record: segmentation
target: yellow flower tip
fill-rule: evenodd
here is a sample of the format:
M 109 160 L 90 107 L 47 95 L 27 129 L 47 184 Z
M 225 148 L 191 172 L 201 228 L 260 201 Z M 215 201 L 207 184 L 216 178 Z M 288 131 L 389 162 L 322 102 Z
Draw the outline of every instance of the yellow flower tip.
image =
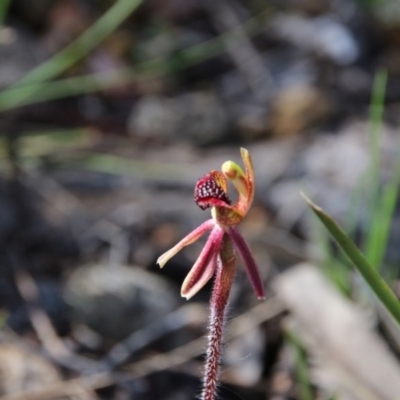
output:
M 226 161 L 222 166 L 222 171 L 227 178 L 231 180 L 235 180 L 240 172 L 244 173 L 241 170 L 240 166 L 238 166 L 235 162 L 231 161 Z
M 248 186 L 246 176 L 242 169 L 239 165 L 232 161 L 226 161 L 222 166 L 222 171 L 225 176 L 230 180 L 231 180 L 233 184 L 240 194 L 247 198 L 248 192 Z
M 232 161 L 226 161 L 222 166 L 222 171 L 227 178 L 233 180 L 239 178 L 243 176 L 244 177 L 245 175 L 242 169 L 239 165 Z

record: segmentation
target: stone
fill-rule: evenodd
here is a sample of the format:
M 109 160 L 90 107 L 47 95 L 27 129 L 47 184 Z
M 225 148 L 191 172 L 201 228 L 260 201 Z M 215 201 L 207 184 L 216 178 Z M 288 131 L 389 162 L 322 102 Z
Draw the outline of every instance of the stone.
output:
M 272 106 L 271 125 L 272 134 L 278 137 L 295 135 L 307 128 L 317 123 L 327 120 L 332 113 L 332 107 L 329 99 L 326 94 L 315 86 L 304 84 L 298 85 L 291 85 L 284 88 L 279 92 Z
M 64 298 L 69 307 L 74 318 L 87 325 L 95 331 L 109 338 L 120 340 L 126 337 L 134 331 L 164 316 L 176 308 L 178 301 L 167 281 L 161 277 L 136 267 L 130 267 L 122 265 L 108 265 L 96 264 L 79 268 L 69 278 L 64 291 Z
M 145 138 L 155 138 L 165 141 L 185 140 L 200 145 L 207 145 L 220 142 L 228 133 L 230 126 L 230 119 L 226 110 L 222 103 L 214 93 L 210 91 L 197 91 L 179 95 L 174 97 L 168 97 L 159 95 L 147 96 L 143 98 L 135 105 L 129 118 L 128 125 L 129 132 L 134 136 Z
M 358 59 L 360 52 L 359 44 L 350 30 L 334 15 L 326 15 L 314 18 L 309 18 L 293 14 L 291 15 L 277 15 L 274 19 L 271 24 L 272 33 L 278 38 L 290 43 L 301 50 L 306 52 L 310 52 L 328 59 L 338 65 L 343 66 L 352 64 Z

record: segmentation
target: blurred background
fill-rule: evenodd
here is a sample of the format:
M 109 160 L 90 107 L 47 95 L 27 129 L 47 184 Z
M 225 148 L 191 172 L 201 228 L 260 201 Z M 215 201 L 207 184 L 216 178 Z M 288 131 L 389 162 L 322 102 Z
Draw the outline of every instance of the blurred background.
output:
M 0 300 L 2 328 L 0 334 L 0 399 L 48 399 L 183 400 L 196 398 L 200 391 L 210 286 L 187 302 L 179 296 L 181 283 L 201 250 L 202 241 L 183 250 L 161 271 L 155 263 L 159 256 L 210 215 L 193 203 L 193 188 L 198 178 L 230 159 L 240 163 L 240 146 L 247 147 L 253 156 L 256 178 L 256 199 L 241 229 L 255 255 L 268 291 L 267 301 L 259 304 L 240 265 L 231 299 L 220 386 L 220 399 L 328 399 L 394 399 L 400 375 L 396 358 L 400 355 L 399 331 L 381 310 L 307 208 L 299 193 L 302 189 L 341 224 L 394 287 L 398 289 L 400 210 L 397 206 L 400 105 L 400 6 L 398 0 L 34 0 L 0 0 Z M 358 352 L 350 365 L 346 358 L 356 347 L 337 319 L 333 328 L 324 318 L 332 302 L 343 307 L 334 314 L 358 313 L 356 332 L 368 332 L 370 342 L 361 341 L 367 350 L 377 345 L 384 360 L 376 356 L 369 372 L 348 380 L 349 371 L 362 371 L 364 354 Z M 299 262 L 313 263 L 317 268 L 303 266 L 304 275 L 289 275 Z M 370 386 L 368 375 L 385 377 Z M 311 270 L 318 278 L 304 279 Z M 338 329 L 338 338 L 327 334 Z

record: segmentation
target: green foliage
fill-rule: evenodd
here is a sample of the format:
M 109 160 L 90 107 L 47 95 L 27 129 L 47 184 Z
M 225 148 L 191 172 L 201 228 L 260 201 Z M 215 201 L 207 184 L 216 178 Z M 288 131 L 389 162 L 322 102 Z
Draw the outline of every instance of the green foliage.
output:
M 398 197 L 398 190 L 400 182 L 400 156 L 394 166 L 392 175 L 385 184 L 381 186 L 381 154 L 382 124 L 384 109 L 384 102 L 387 79 L 386 71 L 379 71 L 375 77 L 371 98 L 369 139 L 370 143 L 370 166 L 351 195 L 350 206 L 343 229 L 350 238 L 354 236 L 360 209 L 366 206 L 366 232 L 362 240 L 362 248 L 367 260 L 376 270 L 381 271 L 390 231 L 393 215 Z M 344 292 L 348 294 L 350 289 L 350 280 L 351 276 L 348 266 L 348 260 L 342 258 L 341 254 L 334 254 L 326 234 L 317 229 L 318 244 L 324 252 L 324 259 L 322 263 L 327 274 L 336 285 Z
M 314 398 L 308 364 L 306 351 L 301 344 L 294 332 L 289 329 L 284 329 L 285 336 L 288 343 L 292 348 L 294 352 L 295 356 L 295 370 L 297 382 L 299 398 L 301 400 L 313 400 Z
M 363 277 L 372 291 L 398 323 L 400 324 L 400 304 L 395 294 L 376 270 L 371 265 L 366 258 L 349 237 L 332 218 L 303 194 L 302 194 L 305 199 L 311 208 L 330 233 L 340 247 L 350 259 L 355 267 Z
M 398 191 L 400 180 L 400 162 L 398 162 L 393 173 L 392 177 L 382 190 L 382 194 L 378 200 L 376 210 L 372 213 L 371 220 L 371 226 L 367 237 L 366 252 L 366 256 L 369 261 L 376 269 L 380 271 L 382 266 L 390 232 L 391 223 L 398 197 Z
M 0 110 L 6 110 L 17 106 L 26 103 L 28 99 L 42 89 L 43 83 L 50 80 L 64 72 L 73 65 L 84 57 L 102 41 L 106 38 L 141 4 L 141 0 L 119 0 L 97 21 L 77 39 L 51 58 L 34 69 L 8 89 L 0 93 Z
M 347 296 L 350 294 L 351 286 L 350 271 L 345 265 L 347 260 L 341 259 L 338 254 L 335 254 L 331 244 L 330 238 L 326 230 L 316 222 L 313 228 L 316 244 L 322 255 L 320 260 L 320 264 L 325 274 L 335 285 L 341 292 Z
M 370 131 L 371 153 L 371 167 L 367 173 L 369 178 L 367 187 L 369 192 L 368 214 L 369 218 L 367 232 L 364 243 L 364 249 L 366 257 L 374 268 L 381 270 L 387 245 L 393 215 L 398 197 L 398 189 L 400 182 L 400 156 L 394 166 L 392 176 L 385 185 L 381 188 L 381 140 L 382 122 L 384 110 L 384 100 L 387 81 L 387 74 L 383 71 L 379 71 L 375 78 L 373 88 L 370 112 Z
M 1 25 L 2 26 L 10 4 L 10 0 L 4 0 L 0 1 L 0 27 L 1 29 Z
M 0 112 L 25 105 L 71 96 L 96 92 L 124 85 L 136 81 L 164 75 L 171 72 L 176 72 L 221 54 L 225 51 L 224 42 L 228 37 L 235 37 L 238 27 L 206 42 L 193 46 L 181 51 L 172 58 L 161 58 L 145 61 L 137 65 L 110 72 L 93 74 L 50 81 L 48 80 L 61 73 L 89 52 L 95 45 L 87 39 L 83 40 L 79 39 L 44 64 L 33 71 L 20 81 L 0 93 Z M 256 17 L 249 19 L 240 26 L 249 36 L 253 36 L 265 29 L 264 20 L 269 14 L 269 10 Z M 132 2 L 121 0 L 126 6 L 134 4 L 138 6 L 140 2 Z M 73 55 L 73 61 L 66 60 L 65 54 Z M 75 45 L 79 50 L 75 55 L 73 50 Z M 96 36 L 92 39 L 97 41 L 96 45 L 100 42 Z M 82 48 L 83 43 L 87 46 L 88 42 L 91 46 Z M 102 20 L 99 20 L 96 24 L 100 24 Z

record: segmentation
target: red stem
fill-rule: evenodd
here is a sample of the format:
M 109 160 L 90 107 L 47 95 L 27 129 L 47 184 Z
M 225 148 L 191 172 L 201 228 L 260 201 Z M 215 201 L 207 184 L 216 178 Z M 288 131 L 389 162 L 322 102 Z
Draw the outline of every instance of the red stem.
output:
M 230 291 L 235 273 L 236 269 L 235 255 L 232 243 L 229 236 L 225 233 L 220 252 L 220 258 L 218 263 L 214 285 L 211 300 L 211 309 L 209 325 L 209 340 L 206 358 L 206 363 L 204 375 L 203 390 L 201 400 L 214 400 L 216 396 L 216 392 L 219 375 L 219 366 L 221 355 L 223 332 L 225 317 Z

